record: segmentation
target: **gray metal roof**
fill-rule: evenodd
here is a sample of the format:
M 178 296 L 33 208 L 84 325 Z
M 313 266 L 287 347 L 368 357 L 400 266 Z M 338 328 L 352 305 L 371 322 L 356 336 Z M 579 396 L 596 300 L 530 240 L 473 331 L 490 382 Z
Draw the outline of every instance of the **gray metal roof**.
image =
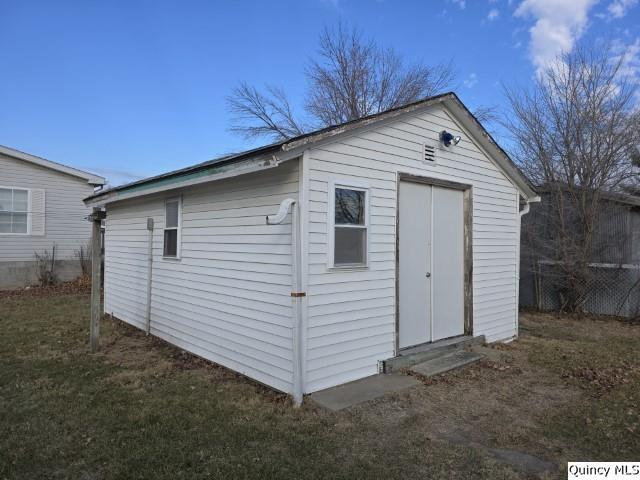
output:
M 621 192 L 609 191 L 600 191 L 598 194 L 601 200 L 638 207 L 640 207 L 640 196 Z M 570 189 L 566 186 L 558 186 L 554 187 L 549 185 L 545 185 L 537 187 L 537 191 L 542 195 L 551 193 L 560 189 L 566 192 Z

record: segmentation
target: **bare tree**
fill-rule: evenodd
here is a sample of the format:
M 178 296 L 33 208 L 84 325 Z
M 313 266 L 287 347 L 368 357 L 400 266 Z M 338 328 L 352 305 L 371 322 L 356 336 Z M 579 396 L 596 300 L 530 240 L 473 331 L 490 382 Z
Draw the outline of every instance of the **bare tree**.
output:
M 455 76 L 450 64 L 428 66 L 423 64 L 407 65 L 395 50 L 382 47 L 372 40 L 366 40 L 358 30 L 346 30 L 341 24 L 337 29 L 325 29 L 319 39 L 318 58 L 309 60 L 305 73 L 308 85 L 305 105 L 306 121 L 298 120 L 292 110 L 291 105 L 282 89 L 268 86 L 265 93 L 259 92 L 256 88 L 243 83 L 236 88 L 228 99 L 229 110 L 233 115 L 231 130 L 249 138 L 268 136 L 276 140 L 286 139 L 314 129 L 341 123 L 410 103 L 443 90 L 452 83 Z
M 529 89 L 505 89 L 512 111 L 505 124 L 514 139 L 513 154 L 529 178 L 544 192 L 543 199 L 546 203 L 539 207 L 544 215 L 533 215 L 527 229 L 523 227 L 523 242 L 534 263 L 532 270 L 539 270 L 541 261 L 554 266 L 556 289 L 559 293 L 561 308 L 572 311 L 580 310 L 587 294 L 591 271 L 589 265 L 602 249 L 608 248 L 618 239 L 605 228 L 604 209 L 612 192 L 620 191 L 635 175 L 630 155 L 640 142 L 640 133 L 637 128 L 637 112 L 634 108 L 636 85 L 622 74 L 623 59 L 615 57 L 610 48 L 596 49 L 581 47 L 561 56 L 540 75 Z

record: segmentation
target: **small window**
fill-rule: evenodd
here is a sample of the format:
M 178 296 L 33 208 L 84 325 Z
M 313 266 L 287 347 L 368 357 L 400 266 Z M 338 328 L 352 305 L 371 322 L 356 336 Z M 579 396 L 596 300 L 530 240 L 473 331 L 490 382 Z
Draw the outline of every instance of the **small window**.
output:
M 25 189 L 10 188 L 0 187 L 0 234 L 28 234 L 29 191 Z
M 333 224 L 333 267 L 365 266 L 367 262 L 368 225 L 367 198 L 367 190 L 363 189 L 344 186 L 336 186 L 333 191 L 334 201 Z
M 177 198 L 165 201 L 165 222 L 163 248 L 163 256 L 170 258 L 178 258 L 179 244 L 180 244 L 181 200 Z

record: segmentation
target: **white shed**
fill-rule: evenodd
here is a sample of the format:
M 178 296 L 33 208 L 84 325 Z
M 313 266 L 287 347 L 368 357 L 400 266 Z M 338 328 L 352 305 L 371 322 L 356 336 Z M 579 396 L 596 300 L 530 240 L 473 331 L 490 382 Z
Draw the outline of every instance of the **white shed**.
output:
M 84 200 L 88 205 L 106 207 L 105 266 L 105 312 L 191 352 L 301 399 L 302 395 L 378 373 L 380 363 L 399 354 L 404 348 L 464 335 L 485 336 L 487 341 L 509 340 L 518 335 L 518 270 L 520 219 L 529 202 L 537 200 L 536 193 L 509 158 L 452 92 L 379 114 L 247 152 L 215 160 L 98 193 Z

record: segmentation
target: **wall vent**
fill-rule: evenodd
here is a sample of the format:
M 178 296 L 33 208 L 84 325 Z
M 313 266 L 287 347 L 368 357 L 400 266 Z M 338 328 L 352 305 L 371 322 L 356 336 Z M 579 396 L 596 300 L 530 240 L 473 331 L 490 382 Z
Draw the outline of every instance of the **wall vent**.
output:
M 424 157 L 422 158 L 426 161 L 433 162 L 435 161 L 435 147 L 427 144 L 424 144 L 423 153 Z

